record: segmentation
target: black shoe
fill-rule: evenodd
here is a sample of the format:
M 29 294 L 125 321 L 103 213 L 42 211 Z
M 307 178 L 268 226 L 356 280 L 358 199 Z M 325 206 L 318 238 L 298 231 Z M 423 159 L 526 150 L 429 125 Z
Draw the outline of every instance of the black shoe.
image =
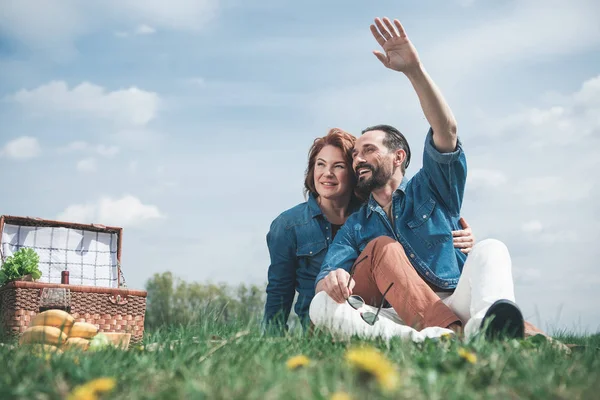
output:
M 514 302 L 505 299 L 501 299 L 492 304 L 486 313 L 482 321 L 481 327 L 483 330 L 490 319 L 491 319 L 484 333 L 486 338 L 491 339 L 498 339 L 502 338 L 509 339 L 516 338 L 520 339 L 524 338 L 524 319 L 519 308 Z

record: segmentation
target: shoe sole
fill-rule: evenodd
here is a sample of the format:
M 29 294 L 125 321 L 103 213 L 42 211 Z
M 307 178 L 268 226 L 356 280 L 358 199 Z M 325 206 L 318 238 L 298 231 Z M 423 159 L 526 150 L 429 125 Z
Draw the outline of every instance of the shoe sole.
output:
M 484 333 L 487 339 L 499 339 L 504 338 L 509 339 L 516 338 L 520 339 L 524 338 L 524 319 L 519 308 L 514 302 L 504 299 L 497 301 L 490 306 L 483 319 L 481 327 L 484 328 L 488 320 L 492 318 Z

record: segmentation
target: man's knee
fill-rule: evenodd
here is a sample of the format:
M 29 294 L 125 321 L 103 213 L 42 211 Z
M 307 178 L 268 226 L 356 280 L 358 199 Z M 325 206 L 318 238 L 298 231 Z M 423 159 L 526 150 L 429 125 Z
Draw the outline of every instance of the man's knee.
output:
M 490 238 L 491 239 L 486 239 L 476 243 L 471 252 L 473 252 L 498 253 L 508 253 L 508 249 L 506 245 L 501 241 L 496 239 Z
M 494 261 L 494 265 L 501 264 L 505 264 L 510 269 L 510 254 L 508 248 L 502 241 L 495 239 L 485 239 L 478 243 L 474 246 L 469 257 L 476 258 L 487 265 L 486 260 Z

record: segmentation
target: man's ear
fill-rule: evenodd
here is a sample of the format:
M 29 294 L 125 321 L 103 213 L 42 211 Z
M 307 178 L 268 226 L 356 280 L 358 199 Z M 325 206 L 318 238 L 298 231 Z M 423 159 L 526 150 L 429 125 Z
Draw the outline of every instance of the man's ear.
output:
M 401 149 L 397 149 L 399 150 L 396 150 L 394 158 L 394 165 L 399 167 L 404 164 L 404 163 L 406 159 L 406 154 L 405 150 Z

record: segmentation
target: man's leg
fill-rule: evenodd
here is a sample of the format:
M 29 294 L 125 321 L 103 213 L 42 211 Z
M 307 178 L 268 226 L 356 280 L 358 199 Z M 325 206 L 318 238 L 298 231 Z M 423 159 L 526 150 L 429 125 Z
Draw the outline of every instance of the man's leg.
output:
M 506 246 L 500 241 L 493 239 L 486 239 L 476 244 L 473 248 L 466 261 L 458 284 L 454 293 L 444 301 L 465 323 L 465 336 L 470 337 L 479 331 L 484 315 L 495 301 L 503 299 L 515 302 L 514 287 L 510 254 Z M 526 333 L 534 332 L 542 333 L 531 324 L 526 322 L 525 327 Z
M 368 255 L 366 259 L 358 265 L 354 276 L 355 284 L 353 294 L 360 295 L 369 305 L 378 306 L 382 298 L 382 294 L 389 286 L 391 282 L 395 283 L 386 296 L 386 300 L 390 303 L 401 319 L 408 325 L 418 330 L 434 326 L 446 328 L 452 324 L 460 323 L 460 319 L 440 298 L 419 275 L 409 261 L 401 244 L 392 238 L 386 237 L 379 237 L 369 243 L 359 258 Z

